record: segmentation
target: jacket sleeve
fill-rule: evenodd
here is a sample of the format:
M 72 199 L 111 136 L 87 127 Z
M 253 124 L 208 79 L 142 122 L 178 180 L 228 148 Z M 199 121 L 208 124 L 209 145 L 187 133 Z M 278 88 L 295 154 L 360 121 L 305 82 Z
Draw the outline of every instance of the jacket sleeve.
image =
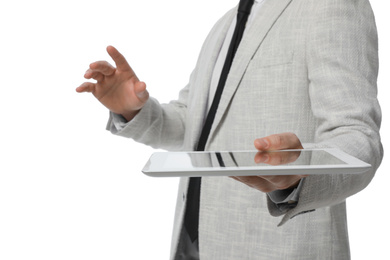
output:
M 318 121 L 314 145 L 304 148 L 336 147 L 372 165 L 370 170 L 362 174 L 309 176 L 304 181 L 297 206 L 286 213 L 281 224 L 298 214 L 311 211 L 317 208 L 334 205 L 342 202 L 348 197 L 362 190 L 369 184 L 381 162 L 383 154 L 379 133 L 381 118 L 381 112 L 377 99 L 378 47 L 376 27 L 373 13 L 368 1 L 364 0 L 350 1 L 331 0 L 319 2 L 317 11 L 307 33 L 307 59 L 309 87 L 312 112 Z M 278 214 L 277 209 L 269 202 L 271 214 Z
M 110 113 L 110 117 L 107 125 L 107 129 L 116 135 L 131 138 L 136 141 L 154 147 L 173 151 L 176 150 L 181 150 L 185 147 L 190 147 L 185 145 L 186 134 L 191 131 L 186 131 L 186 128 L 188 120 L 193 120 L 193 116 L 186 117 L 188 113 L 194 113 L 194 111 L 190 111 L 196 101 L 193 98 L 193 94 L 198 91 L 199 81 L 205 84 L 204 79 L 205 62 L 208 62 L 210 59 L 209 55 L 205 54 L 210 48 L 210 39 L 214 39 L 221 29 L 221 28 L 231 16 L 233 13 L 233 9 L 216 23 L 207 36 L 203 45 L 195 68 L 191 74 L 189 79 L 189 83 L 180 91 L 178 99 L 172 101 L 167 104 L 160 104 L 155 98 L 150 98 L 145 105 L 133 120 L 126 122 L 122 116 Z
M 187 111 L 187 100 L 189 85 L 180 91 L 178 100 L 172 101 L 168 104 L 161 104 L 155 99 L 151 97 L 149 99 L 141 110 L 134 119 L 128 122 L 121 116 L 110 112 L 110 116 L 107 125 L 107 130 L 116 135 L 131 138 L 136 141 L 153 147 L 169 150 L 180 150 L 183 144 L 185 128 L 185 123 Z

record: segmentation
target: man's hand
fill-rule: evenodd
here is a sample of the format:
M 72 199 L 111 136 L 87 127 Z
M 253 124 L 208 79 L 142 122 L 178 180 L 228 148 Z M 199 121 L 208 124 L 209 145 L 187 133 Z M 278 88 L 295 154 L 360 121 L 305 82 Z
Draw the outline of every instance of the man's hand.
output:
M 91 64 L 90 65 L 84 76 L 87 79 L 95 79 L 97 83 L 85 82 L 75 90 L 80 93 L 85 92 L 90 92 L 106 107 L 113 112 L 121 115 L 129 121 L 134 117 L 145 104 L 149 97 L 148 91 L 146 89 L 146 84 L 138 79 L 134 72 L 122 54 L 118 52 L 118 50 L 111 46 L 107 46 L 107 51 L 116 64 L 116 68 L 114 67 L 106 61 L 98 61 Z
M 295 161 L 299 156 L 299 152 L 293 154 L 281 153 L 263 153 L 266 151 L 290 149 L 303 149 L 301 142 L 295 134 L 291 133 L 282 133 L 280 134 L 271 135 L 263 138 L 256 139 L 254 143 L 255 147 L 259 150 L 254 159 L 256 163 L 266 163 L 272 165 L 279 165 L 289 163 Z M 232 177 L 232 178 L 260 191 L 268 193 L 277 190 L 282 190 L 296 187 L 301 179 L 307 176 L 301 175 L 285 175 L 281 176 L 248 176 Z

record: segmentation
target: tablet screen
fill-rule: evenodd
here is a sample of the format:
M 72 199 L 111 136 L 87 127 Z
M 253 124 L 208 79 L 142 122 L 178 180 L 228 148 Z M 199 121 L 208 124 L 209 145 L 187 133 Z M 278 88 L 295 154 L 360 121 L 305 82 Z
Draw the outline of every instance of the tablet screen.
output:
M 216 167 L 255 167 L 271 165 L 278 165 L 287 167 L 291 165 L 335 165 L 346 164 L 346 163 L 328 152 L 320 150 L 302 150 L 298 151 L 281 151 L 259 152 L 255 151 L 225 152 L 216 152 L 194 153 L 190 152 L 184 153 L 165 153 L 166 158 L 162 167 L 167 169 L 174 168 L 191 168 Z
M 155 176 L 224 176 L 264 174 L 307 174 L 324 173 L 326 169 L 331 172 L 350 172 L 353 168 L 356 173 L 356 168 L 367 168 L 369 165 L 336 149 L 319 149 L 313 150 L 304 149 L 300 150 L 289 150 L 262 152 L 256 151 L 224 151 L 218 152 L 214 151 L 206 152 L 165 152 L 153 154 L 143 170 L 144 174 Z

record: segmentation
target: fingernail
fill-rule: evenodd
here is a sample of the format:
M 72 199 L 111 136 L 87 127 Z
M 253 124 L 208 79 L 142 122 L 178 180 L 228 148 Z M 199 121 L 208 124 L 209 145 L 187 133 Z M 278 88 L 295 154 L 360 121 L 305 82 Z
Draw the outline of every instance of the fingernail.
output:
M 257 139 L 256 141 L 257 145 L 264 149 L 265 149 L 267 148 L 269 144 L 267 140 L 265 139 Z
M 141 100 L 146 99 L 147 99 L 149 94 L 148 91 L 144 90 L 144 91 L 136 93 L 137 97 L 141 99 Z
M 260 156 L 255 158 L 255 163 L 259 164 L 260 163 L 265 163 L 267 162 L 269 158 L 268 154 L 263 154 Z

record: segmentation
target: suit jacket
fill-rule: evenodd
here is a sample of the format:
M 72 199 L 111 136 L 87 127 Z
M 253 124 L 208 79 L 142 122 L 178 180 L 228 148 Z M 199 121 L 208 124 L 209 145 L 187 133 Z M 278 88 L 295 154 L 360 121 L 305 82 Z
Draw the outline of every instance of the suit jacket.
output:
M 267 0 L 244 35 L 231 68 L 208 141 L 206 150 L 235 150 L 254 149 L 253 142 L 256 138 L 283 132 L 293 132 L 305 143 L 312 143 L 311 147 L 337 147 L 373 165 L 371 170 L 363 174 L 309 176 L 304 181 L 297 206 L 286 213 L 281 212 L 263 193 L 248 187 L 228 177 L 210 177 L 202 179 L 199 233 L 200 259 L 267 259 L 350 259 L 348 240 L 345 199 L 368 186 L 382 158 L 382 149 L 379 133 L 381 114 L 377 98 L 376 80 L 378 71 L 377 38 L 374 16 L 368 0 Z M 205 118 L 208 93 L 213 69 L 227 31 L 237 9 L 233 9 L 217 22 L 206 39 L 188 84 L 180 93 L 179 98 L 167 104 L 161 104 L 151 97 L 137 117 L 126 125 L 112 114 L 107 127 L 115 134 L 125 136 L 154 147 L 170 150 L 194 150 Z M 176 251 L 185 208 L 188 179 L 184 178 L 180 180 L 172 242 L 172 257 Z

